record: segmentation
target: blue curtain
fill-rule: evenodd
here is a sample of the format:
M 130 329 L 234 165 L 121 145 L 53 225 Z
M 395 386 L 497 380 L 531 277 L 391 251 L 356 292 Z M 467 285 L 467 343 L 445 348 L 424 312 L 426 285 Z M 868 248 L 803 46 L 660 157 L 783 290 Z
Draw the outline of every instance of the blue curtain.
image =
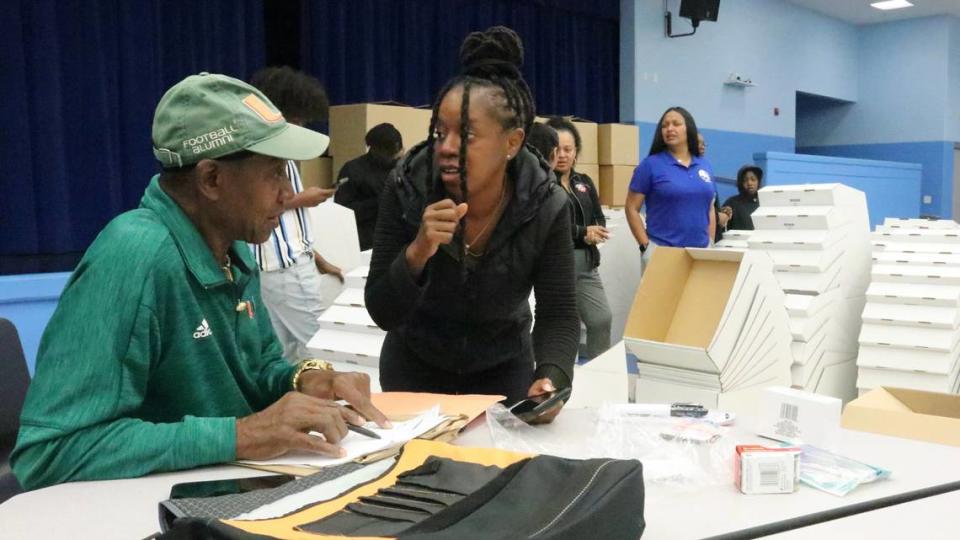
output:
M 150 133 L 154 106 L 167 88 L 185 76 L 202 71 L 219 72 L 243 78 L 264 65 L 263 6 L 259 0 L 11 0 L 0 11 L 0 64 L 3 70 L 3 83 L 0 87 L 0 115 L 4 120 L 0 136 L 0 255 L 10 272 L 47 270 L 43 268 L 10 268 L 15 256 L 82 252 L 106 223 L 121 212 L 137 206 L 148 180 L 158 169 L 151 152 Z
M 525 45 L 524 76 L 534 92 L 538 113 L 573 115 L 600 122 L 613 122 L 618 120 L 619 68 L 619 7 L 617 1 L 599 0 L 590 3 L 567 0 L 304 0 L 301 33 L 302 68 L 324 82 L 333 104 L 379 101 L 395 101 L 417 106 L 431 104 L 436 93 L 446 80 L 458 72 L 457 56 L 460 44 L 467 33 L 497 24 L 508 26 L 517 31 Z

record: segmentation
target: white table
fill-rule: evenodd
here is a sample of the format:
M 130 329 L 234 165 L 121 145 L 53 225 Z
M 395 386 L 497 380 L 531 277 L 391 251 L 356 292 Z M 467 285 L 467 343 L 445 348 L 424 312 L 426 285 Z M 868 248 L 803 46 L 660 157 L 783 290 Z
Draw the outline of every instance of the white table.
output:
M 802 486 L 796 494 L 742 496 L 731 483 L 716 486 L 694 493 L 677 493 L 648 484 L 644 510 L 647 526 L 643 539 L 670 539 L 699 538 L 724 534 L 735 536 L 746 529 L 803 517 L 853 504 L 875 501 L 882 498 L 960 480 L 960 448 L 925 443 L 851 431 L 842 431 L 842 454 L 893 470 L 892 479 L 860 487 L 846 497 L 840 498 Z M 159 474 L 137 479 L 70 483 L 21 494 L 0 506 L 0 536 L 6 540 L 67 537 L 74 538 L 120 539 L 143 538 L 159 530 L 157 503 L 167 497 L 172 484 L 202 480 L 244 477 L 263 474 L 252 470 L 229 465 L 175 473 Z M 593 412 L 586 409 L 572 409 L 563 412 L 553 425 L 540 427 L 544 433 L 566 440 L 585 440 L 583 435 L 593 433 Z M 899 506 L 863 514 L 856 535 L 821 535 L 816 538 L 863 537 L 884 538 L 887 528 L 881 521 L 875 522 L 868 516 L 901 511 Z M 490 446 L 491 438 L 485 424 L 481 420 L 459 438 L 458 444 L 468 446 Z M 954 526 L 951 513 L 928 514 L 920 510 L 919 514 L 932 531 Z M 814 527 L 845 527 L 844 520 L 858 518 L 854 516 Z M 747 433 L 741 433 L 742 442 L 762 442 Z M 930 499 L 920 504 L 941 504 Z M 802 528 L 795 535 L 806 534 Z
M 960 533 L 957 529 L 955 516 L 960 504 L 960 491 L 955 491 L 893 506 L 801 528 L 770 536 L 771 540 L 785 540 L 859 538 L 869 531 L 874 531 L 869 535 L 873 540 L 914 538 L 926 540 L 955 540 Z
M 797 493 L 782 495 L 743 495 L 735 488 L 732 477 L 729 483 L 710 487 L 694 493 L 665 489 L 647 482 L 644 513 L 647 524 L 643 539 L 670 539 L 701 538 L 729 534 L 732 539 L 746 529 L 804 517 L 854 504 L 874 502 L 885 497 L 960 481 L 960 448 L 846 430 L 842 430 L 840 453 L 867 463 L 892 470 L 891 479 L 860 486 L 845 497 L 838 497 L 801 485 Z M 562 412 L 553 425 L 541 427 L 554 437 L 567 439 L 593 433 L 593 412 L 584 409 Z M 491 446 L 491 438 L 488 429 L 475 429 L 461 435 L 457 443 L 467 446 Z M 738 427 L 736 438 L 740 443 L 772 444 Z M 932 527 L 951 527 L 954 521 L 948 513 L 927 517 Z M 868 525 L 868 530 L 882 533 L 885 529 Z M 818 538 L 844 538 L 840 536 L 826 535 Z M 861 534 L 846 538 L 865 537 L 862 529 Z M 884 538 L 881 534 L 872 538 Z

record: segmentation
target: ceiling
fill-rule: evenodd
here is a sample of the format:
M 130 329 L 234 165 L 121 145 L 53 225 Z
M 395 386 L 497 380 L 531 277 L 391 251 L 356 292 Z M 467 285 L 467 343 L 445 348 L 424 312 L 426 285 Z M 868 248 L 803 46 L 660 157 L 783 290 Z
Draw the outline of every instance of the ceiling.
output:
M 883 11 L 870 7 L 870 3 L 878 0 L 787 0 L 791 3 L 853 24 L 862 25 L 872 24 L 904 19 L 914 18 L 937 15 L 952 15 L 960 18 L 960 0 L 910 0 L 915 6 L 902 9 Z

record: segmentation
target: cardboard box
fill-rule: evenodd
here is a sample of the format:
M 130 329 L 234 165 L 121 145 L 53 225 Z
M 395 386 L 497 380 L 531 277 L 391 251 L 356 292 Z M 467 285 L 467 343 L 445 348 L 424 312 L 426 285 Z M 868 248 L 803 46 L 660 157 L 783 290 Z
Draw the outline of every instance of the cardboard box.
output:
M 595 122 L 591 122 L 575 117 L 568 117 L 577 129 L 581 139 L 581 148 L 577 158 L 578 163 L 591 164 L 598 164 L 598 126 Z
M 623 165 L 600 165 L 599 170 L 600 184 L 599 188 L 601 204 L 608 206 L 620 207 L 624 207 L 629 186 L 635 167 Z
M 627 124 L 599 124 L 598 129 L 598 163 L 605 165 L 626 165 L 637 166 L 640 161 L 640 140 L 638 126 Z
M 742 358 L 752 350 L 748 345 L 762 340 L 747 340 L 747 336 L 772 336 L 773 343 L 783 346 L 777 350 L 789 358 L 789 333 L 782 295 L 771 278 L 769 259 L 763 254 L 689 248 L 685 249 L 661 247 L 656 249 L 638 289 L 626 325 L 624 336 L 627 348 L 643 362 L 716 374 L 722 373 L 726 365 Z M 754 321 L 768 328 L 757 328 L 757 334 L 744 331 Z M 771 352 L 770 358 L 778 356 Z
M 330 154 L 343 160 L 340 164 L 348 160 L 361 155 L 367 150 L 364 140 L 367 131 L 378 124 L 386 122 L 393 124 L 401 134 L 404 146 L 408 149 L 427 138 L 431 113 L 430 109 L 419 109 L 395 103 L 360 103 L 362 104 L 339 105 L 330 107 Z
M 960 446 L 960 396 L 896 388 L 876 388 L 848 404 L 843 412 L 841 424 L 844 428 L 955 446 Z
M 328 157 L 318 157 L 318 158 L 298 162 L 298 167 L 300 174 L 303 187 L 312 187 L 329 188 L 333 186 L 334 180 L 332 170 L 333 167 L 332 158 Z

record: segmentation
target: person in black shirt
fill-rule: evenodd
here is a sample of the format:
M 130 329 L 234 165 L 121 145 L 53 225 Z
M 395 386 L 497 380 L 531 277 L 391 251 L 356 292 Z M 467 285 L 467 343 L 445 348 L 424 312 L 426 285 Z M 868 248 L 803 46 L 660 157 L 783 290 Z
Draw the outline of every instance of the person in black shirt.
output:
M 722 211 L 729 211 L 731 216 L 727 224 L 727 230 L 754 230 L 751 215 L 759 206 L 757 193 L 762 184 L 763 172 L 758 166 L 747 165 L 740 168 L 737 175 L 737 186 L 739 194 L 728 198 L 724 203 Z
M 524 51 L 516 32 L 502 26 L 468 34 L 460 49 L 461 75 L 450 80 L 440 91 L 434 105 L 427 141 L 413 148 L 401 161 L 383 190 L 365 294 L 366 308 L 376 323 L 387 332 L 380 356 L 380 381 L 384 391 L 502 394 L 511 402 L 571 386 L 579 334 L 577 315 L 571 227 L 567 199 L 545 162 L 523 144 L 536 116 L 531 93 L 520 72 Z M 535 324 L 529 302 L 531 290 L 537 295 Z M 556 407 L 539 420 L 550 421 L 560 410 Z
M 376 223 L 380 196 L 386 178 L 395 166 L 403 151 L 403 141 L 400 133 L 391 123 L 381 123 L 370 129 L 365 136 L 365 142 L 368 147 L 367 153 L 344 164 L 338 174 L 335 202 L 354 211 L 358 231 L 360 250 L 367 250 L 373 248 L 373 236 Z
M 607 240 L 609 236 L 595 184 L 589 176 L 575 171 L 575 164 L 581 148 L 581 140 L 578 131 L 572 122 L 560 117 L 553 117 L 546 123 L 557 130 L 559 139 L 558 158 L 556 169 L 559 182 L 567 194 L 571 213 L 577 287 L 577 311 L 586 328 L 586 349 L 583 356 L 592 359 L 609 349 L 612 319 L 612 315 L 597 268 L 600 263 L 600 253 L 597 245 Z

